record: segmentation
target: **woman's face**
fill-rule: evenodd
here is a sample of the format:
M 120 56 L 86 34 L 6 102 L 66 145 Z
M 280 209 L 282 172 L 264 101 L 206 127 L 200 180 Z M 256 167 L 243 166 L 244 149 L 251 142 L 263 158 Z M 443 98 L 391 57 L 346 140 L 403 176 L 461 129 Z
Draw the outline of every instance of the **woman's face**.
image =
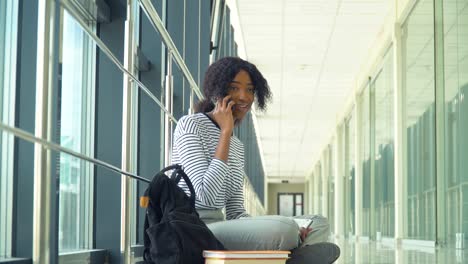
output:
M 250 110 L 253 103 L 255 95 L 254 90 L 254 85 L 253 85 L 249 74 L 245 71 L 241 70 L 235 77 L 228 87 L 228 93 L 231 97 L 231 100 L 235 103 L 232 110 L 233 116 L 236 123 L 240 122 Z

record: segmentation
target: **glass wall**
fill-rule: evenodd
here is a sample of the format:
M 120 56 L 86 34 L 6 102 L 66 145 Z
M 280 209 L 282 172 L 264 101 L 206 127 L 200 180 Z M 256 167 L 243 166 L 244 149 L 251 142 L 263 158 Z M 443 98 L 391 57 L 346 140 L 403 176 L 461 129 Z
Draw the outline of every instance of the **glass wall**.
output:
M 370 85 L 366 85 L 359 99 L 360 109 L 360 122 L 359 127 L 361 131 L 360 136 L 360 146 L 358 146 L 360 155 L 360 159 L 362 175 L 362 224 L 361 228 L 362 232 L 362 236 L 370 237 L 370 218 L 371 210 L 370 212 L 371 190 L 371 172 L 370 149 L 370 144 L 371 140 L 370 135 L 371 130 L 370 121 Z
M 318 205 L 316 209 L 320 214 L 323 214 L 323 191 L 322 187 L 323 181 L 322 176 L 323 178 L 323 170 L 322 172 L 323 165 L 320 163 L 319 162 L 316 166 L 316 172 L 314 176 L 316 177 L 315 179 L 315 183 L 317 186 L 317 195 Z
M 468 1 L 443 1 L 444 33 L 444 50 L 445 102 L 445 151 L 446 207 L 447 221 L 451 221 L 447 228 L 447 241 L 451 244 L 455 242 L 456 233 L 464 233 L 466 238 L 468 231 L 468 210 L 466 210 L 468 203 L 468 196 L 463 194 L 468 192 L 468 163 L 466 162 L 468 158 L 468 139 L 466 135 L 468 134 L 468 105 L 466 97 L 468 93 Z
M 187 25 L 197 26 L 196 22 L 192 21 L 186 24 L 186 19 L 190 19 L 192 17 L 185 14 L 186 6 L 186 0 L 175 0 L 173 1 L 167 1 L 167 20 L 166 27 L 176 47 L 183 58 L 185 57 L 185 47 L 190 47 L 189 43 L 184 43 L 188 32 L 193 31 L 195 34 L 195 29 L 189 27 L 190 31 L 186 30 Z M 173 109 L 173 114 L 176 119 L 178 119 L 184 115 L 186 115 L 190 105 L 190 89 L 189 85 L 184 85 L 184 76 L 177 63 L 171 60 L 173 79 L 172 77 Z M 197 48 L 197 43 L 193 37 L 191 41 L 193 48 Z M 192 12 L 198 12 L 198 5 L 197 8 L 191 7 Z M 194 5 L 196 1 L 192 1 Z M 192 53 L 196 53 L 194 49 Z M 195 68 L 191 69 L 195 71 Z
M 234 129 L 234 133 L 241 141 L 244 145 L 245 159 L 245 171 L 251 185 L 254 189 L 259 199 L 262 204 L 264 203 L 264 194 L 265 190 L 264 186 L 265 176 L 262 163 L 260 150 L 259 150 L 255 128 L 252 113 L 248 113 L 242 122 L 238 127 Z M 243 200 L 247 203 L 247 198 Z
M 14 1 L 1 1 L 0 4 L 0 121 L 4 124 L 14 126 L 15 90 L 14 90 L 16 67 L 17 27 L 18 12 L 17 7 L 18 3 Z M 12 231 L 12 219 L 13 201 L 12 197 L 13 181 L 13 135 L 0 131 L 0 258 L 11 256 Z
M 375 220 L 376 232 L 379 232 L 383 236 L 393 237 L 394 233 L 395 206 L 394 199 L 394 108 L 393 53 L 393 49 L 390 49 L 385 56 L 382 68 L 375 78 L 373 87 L 375 95 L 375 156 L 375 160 L 374 203 L 375 209 L 373 207 Z
M 344 160 L 345 168 L 345 174 L 346 176 L 345 185 L 345 234 L 352 237 L 355 233 L 355 167 L 355 124 L 354 109 L 351 113 L 345 124 L 345 162 Z
M 164 127 L 162 109 L 155 101 L 164 101 L 164 81 L 168 64 L 166 48 L 160 36 L 142 10 L 138 9 L 140 16 L 133 14 L 127 17 L 126 7 L 115 1 L 103 1 L 98 5 L 76 1 L 61 1 L 55 14 L 58 27 L 51 35 L 54 51 L 47 59 L 54 70 L 49 71 L 53 94 L 49 101 L 53 116 L 52 136 L 62 146 L 115 167 L 138 161 L 138 174 L 148 179 L 161 169 L 164 150 Z M 34 145 L 27 140 L 12 137 L 2 131 L 0 137 L 0 259 L 7 257 L 30 259 L 38 246 L 34 243 L 33 228 L 38 226 L 33 216 L 34 208 L 32 200 L 43 194 L 50 199 L 51 214 L 44 224 L 53 226 L 48 233 L 40 232 L 41 236 L 53 238 L 47 252 L 39 252 L 41 259 L 57 259 L 61 263 L 68 263 L 67 258 L 82 263 L 89 261 L 87 254 L 73 254 L 80 250 L 93 249 L 92 258 L 99 262 L 118 263 L 122 261 L 121 242 L 122 230 L 133 229 L 132 220 L 122 228 L 121 218 L 122 200 L 136 198 L 123 191 L 120 174 L 103 166 L 92 166 L 77 158 L 63 154 L 52 160 L 52 175 L 58 178 L 58 192 L 44 193 L 46 185 L 36 185 L 40 190 L 35 193 Z M 34 135 L 36 73 L 42 70 L 36 68 L 37 42 L 43 32 L 37 32 L 39 17 L 45 9 L 41 6 L 56 2 L 50 0 L 23 4 L 19 1 L 0 1 L 0 122 Z M 212 1 L 179 0 L 175 1 L 151 1 L 161 18 L 195 82 L 200 84 L 210 59 L 210 13 Z M 154 97 L 147 96 L 145 89 L 130 110 L 123 105 L 123 72 L 119 69 L 130 46 L 139 44 L 134 71 Z M 245 154 L 252 163 L 250 182 L 246 185 L 254 212 L 263 213 L 262 201 L 263 195 L 263 168 L 256 163 L 260 154 L 255 140 L 250 140 L 249 148 Z M 173 59 L 174 90 L 174 115 L 178 117 L 187 113 L 194 97 L 187 81 Z M 122 156 L 122 113 L 133 115 L 138 131 L 131 141 L 138 141 L 138 160 L 132 149 L 131 155 Z M 228 9 L 223 0 L 222 27 L 222 42 L 218 46 L 225 56 L 236 55 L 236 49 Z M 97 48 L 74 19 L 75 15 L 83 19 L 91 31 L 98 32 L 97 36 L 105 47 Z M 135 43 L 125 43 L 126 18 L 135 17 Z M 253 124 L 250 119 L 247 127 L 238 128 L 244 138 L 255 138 Z M 142 208 L 137 215 L 132 215 L 138 222 L 138 234 L 144 234 L 143 221 L 145 214 Z M 142 237 L 132 237 L 131 241 L 142 244 Z M 148 186 L 144 183 L 139 186 L 140 193 Z M 57 242 L 59 253 L 53 245 Z
M 405 119 L 407 142 L 407 170 L 406 181 L 407 185 L 406 196 L 407 209 L 406 218 L 406 237 L 412 239 L 435 240 L 436 221 L 435 206 L 435 110 L 434 104 L 435 100 L 434 79 L 434 43 L 433 0 L 421 0 L 417 4 L 402 28 L 403 64 L 403 80 L 406 102 L 406 115 Z
M 333 143 L 328 146 L 327 157 L 328 155 L 328 176 L 327 174 L 328 180 L 328 217 L 330 225 L 330 229 L 331 233 L 335 233 L 334 227 L 335 229 L 334 221 L 335 223 L 335 176 L 334 165 L 335 167 L 334 153 L 335 149 L 334 148 L 335 145 Z
M 461 233 L 467 240 L 468 224 L 468 197 L 464 195 L 468 190 L 467 164 L 468 150 L 468 108 L 465 97 L 468 92 L 468 25 L 468 1 L 443 1 L 444 51 L 445 133 L 445 171 L 444 175 L 436 175 L 436 157 L 434 49 L 434 0 L 419 0 L 415 5 L 402 27 L 402 81 L 403 87 L 404 117 L 402 130 L 407 140 L 405 145 L 407 169 L 403 179 L 405 183 L 404 190 L 405 207 L 404 218 L 404 238 L 420 240 L 436 240 L 436 177 L 441 177 L 445 181 L 446 191 L 442 195 L 446 195 L 446 206 L 438 210 L 447 216 L 447 241 L 454 244 L 456 235 Z M 395 116 L 394 51 L 392 46 L 381 60 L 382 66 L 371 83 L 356 100 L 359 105 L 359 118 L 358 131 L 359 145 L 355 147 L 355 118 L 352 113 L 345 122 L 344 141 L 344 159 L 337 162 L 343 165 L 346 179 L 344 189 L 345 235 L 355 234 L 355 178 L 354 154 L 359 152 L 359 161 L 362 168 L 362 207 L 356 210 L 362 210 L 362 235 L 373 237 L 371 228 L 375 225 L 375 232 L 385 237 L 393 237 L 395 233 L 395 154 L 394 148 L 395 132 Z M 329 202 L 329 213 L 332 207 Z M 333 199 L 331 194 L 329 201 Z
M 78 24 L 65 10 L 61 25 L 62 35 L 61 42 L 61 57 L 60 114 L 60 141 L 62 146 L 88 156 L 93 156 L 94 108 L 94 64 L 95 50 L 94 45 Z M 59 252 L 73 251 L 81 249 L 91 248 L 92 234 L 93 169 L 91 165 L 78 158 L 64 154 L 60 154 L 60 190 L 59 213 Z

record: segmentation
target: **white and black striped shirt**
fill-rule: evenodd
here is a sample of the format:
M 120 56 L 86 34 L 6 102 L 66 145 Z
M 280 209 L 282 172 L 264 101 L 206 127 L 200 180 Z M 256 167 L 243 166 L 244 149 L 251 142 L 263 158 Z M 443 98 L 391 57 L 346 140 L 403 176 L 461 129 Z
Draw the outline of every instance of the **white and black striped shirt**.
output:
M 236 219 L 243 216 L 248 216 L 243 205 L 244 149 L 241 141 L 234 135 L 231 137 L 227 164 L 221 160 L 214 158 L 220 135 L 220 129 L 216 123 L 207 115 L 202 113 L 188 115 L 183 117 L 179 120 L 174 133 L 174 142 L 172 156 L 172 164 L 181 164 L 189 177 L 194 187 L 196 195 L 196 208 L 201 209 L 217 209 L 226 208 L 226 219 Z M 182 180 L 179 185 L 189 194 L 189 190 Z

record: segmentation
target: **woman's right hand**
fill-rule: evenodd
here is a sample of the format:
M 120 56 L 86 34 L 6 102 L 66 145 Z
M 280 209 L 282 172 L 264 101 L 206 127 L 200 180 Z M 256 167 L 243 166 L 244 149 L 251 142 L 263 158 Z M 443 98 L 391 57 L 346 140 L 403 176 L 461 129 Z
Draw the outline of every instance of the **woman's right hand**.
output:
M 231 97 L 232 96 L 228 95 L 227 96 L 221 99 L 220 99 L 216 102 L 214 110 L 212 112 L 212 116 L 213 118 L 219 126 L 221 130 L 221 132 L 231 135 L 234 127 L 234 120 L 232 110 L 233 105 L 234 107 L 234 103 L 231 99 L 230 101 Z

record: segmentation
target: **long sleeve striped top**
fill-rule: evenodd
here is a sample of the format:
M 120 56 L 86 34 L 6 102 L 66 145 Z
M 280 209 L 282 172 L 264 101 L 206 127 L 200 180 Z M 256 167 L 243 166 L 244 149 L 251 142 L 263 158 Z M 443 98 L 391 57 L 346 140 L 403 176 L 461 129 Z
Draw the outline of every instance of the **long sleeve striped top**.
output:
M 234 134 L 231 138 L 227 163 L 214 157 L 221 131 L 217 124 L 207 115 L 203 113 L 196 113 L 198 114 L 188 115 L 183 117 L 179 120 L 174 133 L 174 139 L 172 157 L 172 164 L 178 163 L 182 165 L 186 173 L 189 177 L 194 187 L 196 195 L 196 208 L 201 209 L 226 209 L 226 219 L 236 219 L 244 216 L 248 216 L 244 208 L 243 186 L 244 174 L 244 148 L 242 143 Z M 184 181 L 179 182 L 184 191 L 189 194 L 189 190 Z

